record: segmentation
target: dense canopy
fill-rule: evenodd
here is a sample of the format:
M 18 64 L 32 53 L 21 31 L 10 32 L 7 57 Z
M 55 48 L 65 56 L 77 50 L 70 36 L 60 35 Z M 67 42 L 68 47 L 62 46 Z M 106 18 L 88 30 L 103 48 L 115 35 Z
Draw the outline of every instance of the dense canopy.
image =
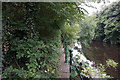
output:
M 78 8 L 76 3 L 61 3 L 63 2 L 57 3 L 41 3 L 43 2 L 37 3 L 25 3 L 21 2 L 17 3 L 13 2 L 15 3 L 3 3 L 3 48 L 4 54 L 3 52 L 4 57 L 3 64 L 4 65 L 3 70 L 3 78 L 12 76 L 13 77 L 17 77 L 24 78 L 28 77 L 35 78 L 35 77 L 42 78 L 56 77 L 57 75 L 59 54 L 61 50 L 60 51 L 61 45 L 61 35 L 66 36 L 65 40 L 69 42 L 73 40 L 72 38 L 76 36 L 75 31 L 72 33 L 68 31 L 73 31 L 72 28 L 73 23 L 82 18 L 83 12 Z M 68 37 L 71 36 L 71 38 Z

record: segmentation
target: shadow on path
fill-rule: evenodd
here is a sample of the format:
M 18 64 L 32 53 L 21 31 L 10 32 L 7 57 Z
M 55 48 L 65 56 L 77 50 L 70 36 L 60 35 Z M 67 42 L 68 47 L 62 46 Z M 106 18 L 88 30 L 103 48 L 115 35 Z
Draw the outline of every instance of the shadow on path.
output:
M 63 53 L 60 57 L 59 70 L 59 74 L 58 78 L 69 78 L 70 74 L 69 69 L 69 63 L 64 63 L 65 59 L 65 54 Z

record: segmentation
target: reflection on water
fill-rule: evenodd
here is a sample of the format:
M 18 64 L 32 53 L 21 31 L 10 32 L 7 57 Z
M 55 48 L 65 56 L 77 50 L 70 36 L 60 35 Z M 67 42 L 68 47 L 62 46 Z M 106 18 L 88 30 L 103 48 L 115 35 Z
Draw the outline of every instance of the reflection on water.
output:
M 116 78 L 120 78 L 120 46 L 116 45 L 112 45 L 108 43 L 104 43 L 96 41 L 94 41 L 94 42 L 90 44 L 90 48 L 88 49 L 89 48 L 84 48 L 83 50 L 87 58 L 91 60 L 92 61 L 96 62 L 98 65 L 100 63 L 105 64 L 105 61 L 108 59 L 112 59 L 119 64 L 118 65 L 118 66 L 116 70 L 112 68 L 107 68 L 106 72 L 108 72 L 106 73 Z

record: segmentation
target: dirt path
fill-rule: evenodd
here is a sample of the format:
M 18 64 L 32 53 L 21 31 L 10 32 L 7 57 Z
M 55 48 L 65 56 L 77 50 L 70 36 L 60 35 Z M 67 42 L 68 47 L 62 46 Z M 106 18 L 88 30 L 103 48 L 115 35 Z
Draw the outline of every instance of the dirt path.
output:
M 65 59 L 65 54 L 63 53 L 60 58 L 59 69 L 59 74 L 58 78 L 69 78 L 70 74 L 69 69 L 69 63 L 64 63 Z

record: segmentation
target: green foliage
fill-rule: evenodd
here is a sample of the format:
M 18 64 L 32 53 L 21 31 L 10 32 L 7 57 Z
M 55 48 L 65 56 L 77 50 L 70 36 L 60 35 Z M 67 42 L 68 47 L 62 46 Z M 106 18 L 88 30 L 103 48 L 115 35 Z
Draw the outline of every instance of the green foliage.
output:
M 83 44 L 90 43 L 91 39 L 93 39 L 94 35 L 94 24 L 95 23 L 91 22 L 92 18 L 89 18 L 83 19 L 84 12 L 77 6 L 78 4 L 74 2 L 68 3 L 62 3 L 64 2 L 56 3 L 51 2 L 47 3 L 25 3 L 21 2 L 17 3 L 16 2 L 12 3 L 3 3 L 3 53 L 4 57 L 3 64 L 4 65 L 3 70 L 2 78 L 50 78 L 57 77 L 58 65 L 60 51 L 61 45 L 61 36 L 60 38 L 61 32 L 65 39 L 68 43 L 70 45 L 76 41 L 78 37 L 79 39 L 82 43 Z M 73 76 L 75 76 L 77 72 L 73 73 L 72 72 Z M 84 67 L 85 66 L 85 62 L 82 62 Z M 80 57 L 79 57 L 75 60 L 78 61 Z M 76 64 L 74 64 L 78 66 L 80 65 Z M 83 20 L 80 22 L 78 21 Z M 75 70 L 75 69 L 76 68 L 72 69 Z
M 108 67 L 112 67 L 116 69 L 116 68 L 118 64 L 118 63 L 113 60 L 109 59 L 107 60 L 106 61 Z
M 100 64 L 100 66 L 98 66 L 99 70 L 100 71 L 95 70 L 98 69 L 94 67 L 84 68 L 86 69 L 82 70 L 82 74 L 89 78 L 97 78 L 95 77 L 100 78 L 113 78 L 109 75 L 106 75 L 106 74 L 105 70 L 104 65 Z
M 96 29 L 95 34 L 96 32 L 95 37 L 104 41 L 105 42 L 110 42 L 112 44 L 119 44 L 120 42 L 120 34 L 119 36 L 120 32 L 120 12 L 119 14 L 120 8 L 120 1 L 118 2 L 113 3 L 104 9 L 104 10 L 97 14 L 97 17 L 96 17 L 98 21 L 97 24 L 97 25 Z
M 105 75 L 108 73 L 105 72 L 108 66 L 109 68 L 110 66 L 116 69 L 116 68 L 118 64 L 119 63 L 117 63 L 113 60 L 109 59 L 107 60 L 106 61 L 106 65 L 99 64 L 99 67 L 98 65 L 96 69 L 95 67 L 84 68 L 84 70 L 82 70 L 82 74 L 89 78 L 92 77 L 93 78 L 97 77 L 104 78 L 114 78 L 109 75 Z M 98 70 L 97 71 L 97 69 L 98 69 Z
M 10 72 L 14 72 L 18 75 L 17 76 L 22 78 L 25 77 L 27 78 L 39 76 L 39 78 L 44 77 L 48 78 L 49 77 L 54 77 L 58 75 L 55 74 L 58 68 L 58 63 L 59 55 L 58 53 L 60 44 L 60 40 L 56 40 L 40 41 L 36 41 L 35 38 L 33 39 L 27 39 L 26 43 L 24 40 L 22 40 L 16 41 L 16 46 L 14 43 L 15 48 L 12 48 L 11 46 L 11 52 L 15 52 L 17 49 L 17 52 L 10 55 L 9 54 L 9 58 L 7 57 L 5 57 L 6 65 L 7 63 L 12 57 L 12 55 L 14 60 L 11 61 L 11 64 L 14 65 L 14 69 L 8 67 L 4 73 L 3 74 L 3 78 L 7 76 L 4 75 L 10 71 L 9 69 L 13 70 Z M 21 74 L 21 69 L 23 70 L 24 74 Z M 59 41 L 59 46 L 58 44 Z
M 77 24 L 72 24 L 70 25 L 69 23 L 65 23 L 65 26 L 63 30 L 63 34 L 66 42 L 71 46 L 72 44 L 76 42 L 79 37 L 77 34 L 78 34 L 80 29 L 79 30 L 79 25 Z
M 83 20 L 79 22 L 80 27 L 80 31 L 78 35 L 81 37 L 78 39 L 81 43 L 83 47 L 86 46 L 90 45 L 88 44 L 91 43 L 92 39 L 93 39 L 95 34 L 94 29 L 95 31 L 95 25 L 96 27 L 94 20 L 94 16 L 86 16 L 84 20 L 83 18 Z
M 114 78 L 109 75 L 107 75 L 106 70 L 108 67 L 112 67 L 116 69 L 116 68 L 118 64 L 119 63 L 117 63 L 113 60 L 110 59 L 106 60 L 106 65 L 100 64 L 96 67 L 89 66 L 88 64 L 83 61 L 80 63 L 78 61 L 80 58 L 81 57 L 77 55 L 76 57 L 73 57 L 73 64 L 72 69 L 73 73 L 72 71 L 71 75 L 73 78 L 77 78 L 79 73 L 80 71 L 80 73 L 83 77 L 90 78 Z M 78 72 L 77 70 L 78 68 Z
M 51 3 L 53 2 L 47 3 L 25 3 L 21 2 L 19 3 L 13 2 L 15 3 L 3 3 L 3 52 L 4 58 L 3 62 L 4 68 L 3 66 L 3 71 L 2 78 L 46 78 L 57 77 L 59 55 L 61 52 L 60 47 L 61 49 L 61 36 L 60 38 L 61 33 L 65 36 L 65 40 L 70 43 L 72 42 L 75 37 L 78 31 L 78 26 L 77 28 L 75 24 L 73 28 L 71 24 L 82 18 L 83 13 L 84 12 L 77 8 L 76 3 Z
M 105 70 L 105 65 L 100 64 L 98 67 L 101 72 L 104 72 Z

